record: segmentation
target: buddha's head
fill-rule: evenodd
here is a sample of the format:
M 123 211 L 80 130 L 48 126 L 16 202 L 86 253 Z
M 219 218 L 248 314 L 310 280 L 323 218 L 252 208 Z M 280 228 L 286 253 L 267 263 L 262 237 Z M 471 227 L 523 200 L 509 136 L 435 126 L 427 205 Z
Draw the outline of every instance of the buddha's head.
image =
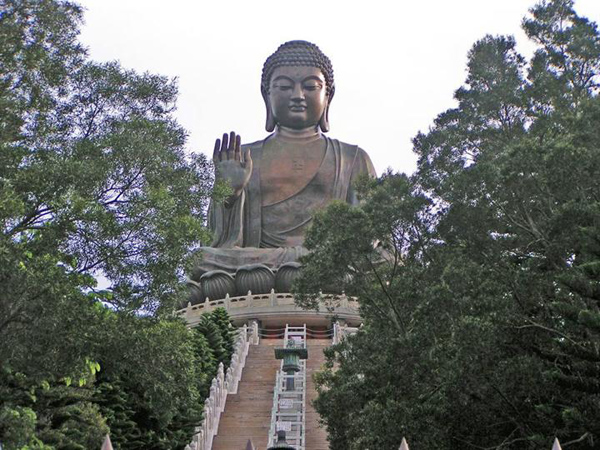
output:
M 328 113 L 330 103 L 335 91 L 333 74 L 333 70 L 329 58 L 314 44 L 304 41 L 291 41 L 283 44 L 267 59 L 263 67 L 261 89 L 267 112 L 266 129 L 270 132 L 274 130 L 276 125 L 280 125 L 294 129 L 302 129 L 319 126 L 323 132 L 329 131 Z

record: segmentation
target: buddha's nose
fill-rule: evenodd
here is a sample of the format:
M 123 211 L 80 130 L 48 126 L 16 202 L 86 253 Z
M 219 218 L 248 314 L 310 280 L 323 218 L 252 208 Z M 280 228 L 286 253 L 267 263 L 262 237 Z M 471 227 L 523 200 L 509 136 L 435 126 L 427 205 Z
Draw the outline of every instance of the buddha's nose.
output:
M 303 90 L 301 86 L 295 86 L 293 90 L 291 99 L 295 101 L 303 101 L 305 98 Z

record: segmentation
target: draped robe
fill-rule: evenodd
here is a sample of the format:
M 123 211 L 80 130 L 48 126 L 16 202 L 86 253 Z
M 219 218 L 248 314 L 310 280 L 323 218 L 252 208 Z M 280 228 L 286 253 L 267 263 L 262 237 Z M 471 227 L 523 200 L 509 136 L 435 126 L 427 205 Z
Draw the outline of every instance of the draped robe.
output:
M 312 215 L 319 209 L 324 207 L 333 200 L 342 200 L 352 204 L 358 203 L 352 183 L 361 175 L 375 176 L 375 170 L 367 153 L 357 146 L 344 143 L 337 140 L 325 137 L 326 143 L 325 155 L 316 173 L 307 184 L 291 196 L 271 205 L 263 205 L 261 194 L 261 180 L 260 169 L 263 148 L 266 140 L 244 145 L 242 149 L 242 153 L 249 147 L 253 162 L 253 170 L 248 184 L 238 198 L 230 205 L 212 203 L 209 212 L 209 225 L 215 237 L 211 247 L 202 247 L 203 259 L 199 266 L 201 272 L 218 269 L 234 272 L 238 267 L 248 264 L 262 263 L 272 268 L 277 268 L 284 263 L 298 260 L 307 251 L 302 245 L 304 234 L 312 219 Z

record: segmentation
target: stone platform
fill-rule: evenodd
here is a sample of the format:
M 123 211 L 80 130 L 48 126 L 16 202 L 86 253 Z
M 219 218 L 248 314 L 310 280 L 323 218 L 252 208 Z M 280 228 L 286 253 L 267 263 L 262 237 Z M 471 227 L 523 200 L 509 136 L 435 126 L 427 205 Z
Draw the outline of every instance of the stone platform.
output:
M 223 299 L 207 301 L 203 303 L 193 305 L 189 303 L 187 307 L 177 311 L 176 314 L 183 318 L 191 326 L 197 325 L 202 314 L 209 312 L 220 306 L 227 310 L 234 325 L 240 326 L 253 320 L 258 320 L 262 327 L 288 325 L 300 325 L 305 324 L 310 327 L 319 326 L 331 327 L 333 320 L 341 321 L 350 326 L 359 326 L 362 322 L 358 311 L 359 306 L 357 301 L 344 295 L 323 295 L 323 305 L 336 305 L 329 308 L 322 306 L 319 311 L 311 310 L 305 310 L 295 305 L 294 298 L 291 293 L 278 293 L 272 292 L 268 294 L 254 294 L 250 293 L 244 296 L 231 297 L 227 296 Z

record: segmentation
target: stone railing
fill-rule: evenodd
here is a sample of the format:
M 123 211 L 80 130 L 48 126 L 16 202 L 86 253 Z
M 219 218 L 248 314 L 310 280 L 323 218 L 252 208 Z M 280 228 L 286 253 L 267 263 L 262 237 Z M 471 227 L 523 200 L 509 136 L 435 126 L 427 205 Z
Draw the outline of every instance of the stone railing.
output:
M 359 328 L 355 327 L 349 327 L 345 325 L 341 325 L 340 323 L 336 321 L 333 326 L 333 339 L 332 344 L 335 345 L 339 343 L 347 336 L 354 334 L 358 332 Z
M 246 360 L 249 348 L 250 342 L 248 338 L 248 327 L 245 325 L 239 329 L 230 366 L 225 374 L 223 364 L 220 363 L 216 377 L 213 379 L 209 396 L 205 401 L 202 425 L 196 428 L 196 433 L 193 437 L 192 442 L 184 449 L 189 450 L 211 450 L 214 437 L 217 433 L 221 415 L 225 408 L 228 393 L 236 394 Z M 254 334 L 258 335 L 257 324 L 253 324 L 252 335 L 252 341 L 258 343 L 254 338 Z
M 294 296 L 290 293 L 277 293 L 273 291 L 266 294 L 253 294 L 249 291 L 247 295 L 232 297 L 226 295 L 223 299 L 207 300 L 202 303 L 194 304 L 188 303 L 187 307 L 177 310 L 176 314 L 185 319 L 188 324 L 192 326 L 200 320 L 202 314 L 210 312 L 219 307 L 226 308 L 234 324 L 240 325 L 254 318 L 262 319 L 268 316 L 275 315 L 279 316 L 283 313 L 293 315 L 317 315 L 325 318 L 334 315 L 352 323 L 356 323 L 361 321 L 358 311 L 359 305 L 356 299 L 343 295 L 323 294 L 323 303 L 334 305 L 332 311 L 323 306 L 319 312 L 312 310 L 304 310 L 295 304 Z

